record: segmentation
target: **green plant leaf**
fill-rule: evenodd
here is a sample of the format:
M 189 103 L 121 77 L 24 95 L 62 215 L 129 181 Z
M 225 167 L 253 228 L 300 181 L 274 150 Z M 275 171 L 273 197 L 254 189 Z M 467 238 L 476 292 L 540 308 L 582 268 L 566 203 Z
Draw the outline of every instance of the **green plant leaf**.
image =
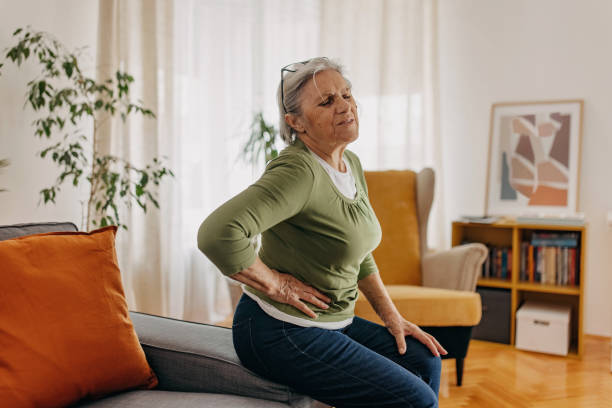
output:
M 63 68 L 68 78 L 71 78 L 74 70 L 72 63 L 65 61 L 62 65 Z

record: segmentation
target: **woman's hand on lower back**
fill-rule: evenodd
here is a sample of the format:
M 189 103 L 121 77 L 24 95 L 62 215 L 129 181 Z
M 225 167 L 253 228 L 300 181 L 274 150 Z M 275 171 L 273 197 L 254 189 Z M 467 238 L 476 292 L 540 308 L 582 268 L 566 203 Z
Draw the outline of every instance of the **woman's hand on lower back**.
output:
M 431 352 L 434 356 L 437 356 L 449 354 L 432 335 L 424 331 L 416 325 L 398 315 L 386 322 L 386 326 L 389 332 L 395 337 L 399 353 L 404 354 L 406 350 L 406 345 L 405 336 L 408 335 L 413 337 L 425 345 Z
M 325 309 L 329 307 L 326 303 L 331 303 L 331 299 L 326 296 L 316 289 L 287 273 L 281 273 L 274 269 L 269 268 L 258 256 L 252 265 L 237 273 L 229 276 L 234 279 L 264 293 L 273 300 L 293 306 L 307 315 L 312 318 L 317 318 L 316 313 L 311 310 L 303 301 L 308 302 L 320 308 Z
M 273 288 L 268 295 L 272 300 L 291 305 L 295 307 L 307 315 L 312 318 L 317 318 L 317 314 L 308 307 L 303 301 L 305 301 L 323 309 L 327 309 L 331 299 L 313 287 L 308 285 L 289 274 L 280 272 L 273 270 L 276 274 L 277 281 Z

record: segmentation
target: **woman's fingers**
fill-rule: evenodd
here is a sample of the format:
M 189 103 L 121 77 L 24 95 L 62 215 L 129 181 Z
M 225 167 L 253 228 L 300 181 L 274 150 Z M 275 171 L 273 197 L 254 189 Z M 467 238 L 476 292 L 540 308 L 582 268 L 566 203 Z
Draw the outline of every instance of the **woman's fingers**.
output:
M 306 284 L 289 274 L 279 273 L 279 276 L 282 282 L 280 286 L 282 289 L 279 294 L 280 295 L 272 298 L 274 299 L 293 306 L 307 315 L 312 318 L 317 318 L 317 314 L 313 311 L 304 303 L 300 300 L 302 299 L 322 309 L 328 309 L 329 305 L 323 302 L 331 303 L 331 299 L 324 295 L 316 289 Z
M 425 335 L 426 340 L 425 345 L 429 348 L 433 355 L 434 355 L 437 357 L 441 356 L 437 348 L 433 342 L 427 337 Z
M 434 343 L 437 349 L 440 353 L 444 355 L 448 354 L 448 353 L 444 348 L 437 340 L 434 336 L 428 333 L 425 333 Z
M 406 348 L 405 335 L 411 336 L 425 345 L 431 352 L 434 356 L 438 357 L 442 354 L 446 355 L 448 353 L 441 345 L 434 336 L 424 331 L 416 325 L 403 319 L 403 322 L 399 330 L 395 328 L 396 324 L 391 324 L 389 330 L 396 340 L 400 354 L 404 354 Z
M 320 300 L 312 294 L 310 293 L 304 292 L 304 293 L 300 298 L 320 308 L 324 309 L 328 309 L 329 307 L 327 304 Z
M 406 351 L 406 343 L 404 331 L 400 328 L 399 329 L 393 328 L 389 330 L 391 333 L 395 338 L 397 344 L 398 350 L 399 353 L 403 355 Z
M 407 328 L 408 334 L 412 336 L 424 344 L 432 353 L 434 355 L 438 357 L 440 356 L 440 351 L 443 350 L 445 351 L 439 344 L 435 338 L 421 329 L 421 328 L 414 324 L 409 322 L 405 322 L 408 324 Z M 439 347 L 441 349 L 439 352 Z
M 307 315 L 312 318 L 317 318 L 317 316 L 315 312 L 314 312 L 298 299 L 292 298 L 290 302 L 289 303 Z
M 294 278 L 303 293 L 300 297 L 319 307 L 327 309 L 329 306 L 322 302 L 331 303 L 331 299 L 325 295 L 315 288 L 298 280 Z M 311 298 L 315 300 L 311 302 Z M 310 297 L 305 297 L 304 295 L 309 296 Z
M 432 354 L 438 357 L 440 355 L 436 346 L 432 340 L 429 335 L 420 329 L 419 330 L 419 336 L 416 338 L 420 341 L 432 352 Z
M 303 287 L 302 288 L 305 293 L 308 293 L 327 303 L 331 303 L 331 299 L 313 287 L 302 283 Z

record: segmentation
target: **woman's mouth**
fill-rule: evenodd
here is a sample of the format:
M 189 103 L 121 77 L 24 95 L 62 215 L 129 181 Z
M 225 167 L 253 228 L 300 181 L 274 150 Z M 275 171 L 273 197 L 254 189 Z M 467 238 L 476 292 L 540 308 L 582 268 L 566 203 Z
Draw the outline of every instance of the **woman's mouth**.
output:
M 340 126 L 344 126 L 349 125 L 355 122 L 355 120 L 354 118 L 350 118 L 338 123 L 337 125 Z

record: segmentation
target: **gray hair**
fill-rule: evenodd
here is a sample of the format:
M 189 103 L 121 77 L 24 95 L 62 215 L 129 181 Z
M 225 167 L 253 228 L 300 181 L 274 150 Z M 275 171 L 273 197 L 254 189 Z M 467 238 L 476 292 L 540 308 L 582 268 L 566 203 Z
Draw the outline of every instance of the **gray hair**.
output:
M 317 57 L 304 62 L 300 62 L 289 65 L 281 74 L 283 78 L 279 84 L 277 92 L 277 100 L 280 116 L 279 121 L 280 137 L 288 144 L 292 144 L 296 136 L 296 131 L 287 124 L 285 120 L 285 114 L 290 113 L 298 116 L 302 114 L 301 105 L 301 92 L 304 85 L 319 72 L 331 69 L 337 71 L 345 80 L 350 88 L 351 82 L 345 77 L 342 65 L 335 61 L 324 57 Z M 283 104 L 283 95 L 281 85 L 284 89 L 284 107 Z

